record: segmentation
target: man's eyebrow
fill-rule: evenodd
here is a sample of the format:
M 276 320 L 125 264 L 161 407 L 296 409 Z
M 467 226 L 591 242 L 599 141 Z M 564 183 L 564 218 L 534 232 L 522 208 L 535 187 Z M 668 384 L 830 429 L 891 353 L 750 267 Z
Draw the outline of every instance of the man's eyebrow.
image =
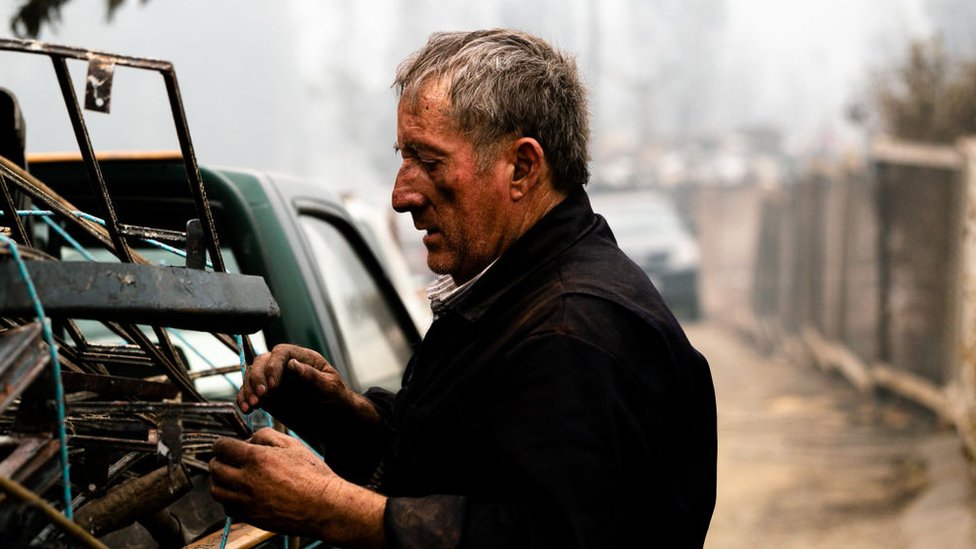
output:
M 446 154 L 443 150 L 435 146 L 421 142 L 411 141 L 402 143 L 398 142 L 394 142 L 394 151 L 399 153 L 404 151 L 411 154 L 415 154 L 422 153 L 440 156 Z

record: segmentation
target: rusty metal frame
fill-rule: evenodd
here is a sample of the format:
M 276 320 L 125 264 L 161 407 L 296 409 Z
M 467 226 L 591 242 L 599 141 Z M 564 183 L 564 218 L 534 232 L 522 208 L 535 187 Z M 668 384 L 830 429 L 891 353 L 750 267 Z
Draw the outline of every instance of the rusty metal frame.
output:
M 49 355 L 42 339 L 42 332 L 40 323 L 36 322 L 0 332 L 0 414 L 4 411 L 13 400 L 18 397 L 34 379 L 38 376 L 49 361 Z
M 123 265 L 100 264 L 121 274 L 141 272 L 146 261 L 128 240 L 151 238 L 185 246 L 188 268 L 204 271 L 208 252 L 215 273 L 226 273 L 213 216 L 196 159 L 174 67 L 169 61 L 127 56 L 25 40 L 0 38 L 0 51 L 49 57 L 83 161 L 101 225 L 76 214 L 77 209 L 21 167 L 0 156 L 0 212 L 9 223 L 12 238 L 33 253 L 31 226 L 17 215 L 18 199 L 26 195 L 37 206 L 51 210 L 51 217 L 117 256 Z M 199 374 L 190 374 L 165 328 L 152 322 L 173 326 L 170 313 L 145 319 L 140 316 L 114 316 L 118 311 L 95 317 L 127 343 L 108 347 L 89 343 L 72 319 L 79 318 L 76 310 L 59 310 L 49 298 L 51 315 L 61 334 L 54 339 L 61 350 L 59 361 L 67 368 L 61 378 L 73 397 L 65 404 L 72 430 L 68 446 L 85 456 L 84 467 L 95 477 L 100 490 L 132 475 L 133 464 L 162 457 L 169 463 L 164 469 L 168 487 L 186 466 L 205 467 L 197 455 L 208 452 L 219 434 L 250 435 L 252 431 L 232 403 L 206 403 L 192 382 Z M 154 71 L 162 76 L 179 144 L 188 186 L 199 221 L 188 225 L 185 232 L 121 224 L 85 122 L 84 110 L 110 111 L 112 79 L 119 68 Z M 0 412 L 16 418 L 13 426 L 0 442 L 9 450 L 0 461 L 0 469 L 40 495 L 57 481 L 52 465 L 60 443 L 45 432 L 46 419 L 35 413 L 47 404 L 48 396 L 42 390 L 44 352 L 35 365 L 25 354 L 13 348 L 1 361 L 0 367 L 27 389 L 15 406 L 12 398 L 3 401 Z M 150 379 L 123 379 L 106 374 L 118 365 L 158 365 L 172 384 Z M 34 344 L 37 337 L 18 328 L 32 315 L 23 308 L 0 313 L 0 334 L 28 339 Z M 88 63 L 84 106 L 79 102 L 68 68 L 69 60 Z M 252 313 L 267 312 L 251 292 L 251 301 L 235 301 L 237 313 L 245 304 Z M 75 497 L 75 504 L 87 502 L 93 511 L 99 494 L 92 489 Z M 225 324 L 243 332 L 264 321 L 256 318 Z M 245 359 L 253 360 L 254 350 L 246 334 L 243 338 Z M 226 346 L 237 350 L 233 336 L 213 333 Z M 157 338 L 154 343 L 134 322 L 150 325 Z M 222 283 L 224 287 L 249 288 L 244 279 Z M 197 322 L 187 303 L 181 304 L 192 324 Z M 32 271 L 44 279 L 42 262 L 36 262 Z M 160 274 L 146 270 L 150 281 L 159 281 Z M 225 373 L 238 367 L 215 368 L 211 373 Z M 114 494 L 107 501 L 130 501 Z M 212 283 L 226 276 L 213 276 Z M 190 402 L 179 402 L 179 394 Z
M 221 254 L 213 216 L 208 203 L 193 146 L 175 70 L 171 62 L 160 60 L 127 56 L 92 50 L 63 46 L 37 41 L 0 38 L 0 50 L 47 56 L 52 61 L 81 154 L 87 170 L 94 195 L 99 202 L 100 216 L 104 219 L 117 256 L 125 262 L 132 262 L 131 249 L 126 243 L 94 151 L 84 119 L 82 107 L 75 93 L 67 66 L 67 60 L 72 59 L 88 62 L 90 66 L 110 64 L 116 67 L 127 67 L 160 73 L 164 81 L 187 176 L 188 185 L 198 211 L 203 221 L 204 237 L 215 270 L 221 272 L 226 271 Z

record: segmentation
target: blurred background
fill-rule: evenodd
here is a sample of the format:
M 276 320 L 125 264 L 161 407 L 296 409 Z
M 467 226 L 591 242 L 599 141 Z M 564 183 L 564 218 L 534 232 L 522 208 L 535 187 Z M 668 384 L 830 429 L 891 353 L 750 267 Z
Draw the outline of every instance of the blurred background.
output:
M 976 444 L 976 141 L 976 2 L 968 0 L 485 0 L 471 4 L 426 0 L 34 0 L 1 0 L 0 36 L 32 36 L 48 42 L 173 61 L 176 67 L 199 162 L 285 172 L 368 203 L 385 215 L 398 160 L 393 151 L 396 99 L 390 87 L 395 66 L 435 31 L 505 26 L 534 32 L 576 56 L 591 92 L 594 209 L 606 215 L 625 250 L 646 269 L 712 363 L 719 400 L 721 454 L 718 504 L 709 547 L 976 547 L 971 468 Z M 86 115 L 97 150 L 178 149 L 162 86 L 154 78 L 120 71 L 114 80 L 112 115 Z M 0 84 L 16 93 L 26 116 L 28 152 L 77 150 L 49 63 L 0 54 Z M 428 279 L 418 237 L 407 219 L 394 222 L 419 286 Z M 81 63 L 71 67 L 80 87 L 87 67 Z

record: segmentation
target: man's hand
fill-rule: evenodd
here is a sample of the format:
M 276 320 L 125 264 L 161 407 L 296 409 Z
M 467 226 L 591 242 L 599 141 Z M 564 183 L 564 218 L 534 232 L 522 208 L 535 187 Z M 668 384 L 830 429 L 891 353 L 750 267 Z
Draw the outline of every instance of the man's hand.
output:
M 304 437 L 314 440 L 321 438 L 323 431 L 352 433 L 365 436 L 379 424 L 379 414 L 369 400 L 348 388 L 339 374 L 322 355 L 312 350 L 293 345 L 278 344 L 270 352 L 259 355 L 248 369 L 236 402 L 245 414 L 257 407 L 263 408 Z
M 384 546 L 383 517 L 386 501 L 385 497 L 345 481 L 295 439 L 266 427 L 258 432 L 247 442 L 223 437 L 214 444 L 214 458 L 210 461 L 211 481 L 211 494 L 215 500 L 223 504 L 228 515 L 267 530 L 283 533 L 315 537 L 337 545 L 357 547 L 380 547 Z

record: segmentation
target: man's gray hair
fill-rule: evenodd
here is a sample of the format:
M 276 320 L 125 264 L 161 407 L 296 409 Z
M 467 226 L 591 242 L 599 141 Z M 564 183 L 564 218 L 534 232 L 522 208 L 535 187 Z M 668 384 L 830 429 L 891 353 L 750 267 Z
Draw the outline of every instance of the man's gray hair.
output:
M 425 46 L 410 56 L 398 67 L 394 87 L 401 99 L 416 104 L 426 83 L 447 83 L 451 102 L 450 111 L 460 130 L 472 140 L 479 152 L 480 160 L 486 162 L 501 138 L 509 135 L 532 137 L 539 142 L 545 154 L 555 188 L 568 191 L 586 184 L 589 178 L 588 153 L 589 128 L 586 91 L 578 72 L 574 58 L 555 49 L 542 39 L 523 32 L 505 29 L 468 32 L 433 33 Z

